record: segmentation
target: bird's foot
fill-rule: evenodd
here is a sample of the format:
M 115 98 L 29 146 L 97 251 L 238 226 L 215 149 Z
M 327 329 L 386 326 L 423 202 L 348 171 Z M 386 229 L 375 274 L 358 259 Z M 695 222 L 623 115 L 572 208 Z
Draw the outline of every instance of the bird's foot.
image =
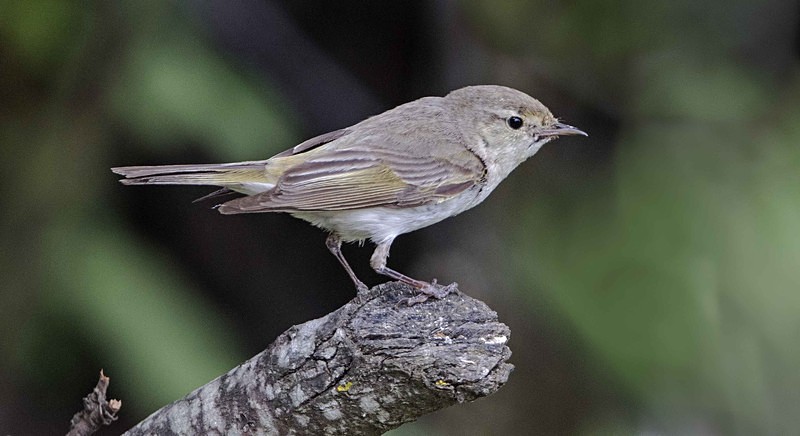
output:
M 427 301 L 429 298 L 442 299 L 455 290 L 456 290 L 458 285 L 455 282 L 445 286 L 438 285 L 436 279 L 433 279 L 430 283 L 418 289 L 419 294 L 404 300 L 409 307 Z
M 358 296 L 362 296 L 367 294 L 369 292 L 370 288 L 362 282 L 359 281 L 355 283 Z

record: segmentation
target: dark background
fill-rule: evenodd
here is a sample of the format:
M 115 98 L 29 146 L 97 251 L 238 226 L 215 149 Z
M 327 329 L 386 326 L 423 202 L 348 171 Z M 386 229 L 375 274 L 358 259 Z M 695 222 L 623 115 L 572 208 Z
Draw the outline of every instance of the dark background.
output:
M 517 170 L 480 208 L 397 240 L 389 265 L 413 276 L 459 282 L 462 290 L 487 302 L 511 328 L 514 372 L 507 386 L 491 398 L 441 411 L 396 430 L 392 434 L 792 434 L 800 425 L 800 95 L 798 3 L 789 1 L 712 0 L 520 1 L 275 2 L 250 0 L 114 1 L 0 1 L 0 199 L 0 432 L 7 434 L 62 434 L 102 368 L 112 377 L 110 396 L 123 399 L 122 419 L 103 434 L 116 434 L 264 348 L 287 327 L 327 314 L 355 295 L 351 282 L 324 246 L 325 233 L 287 215 L 222 216 L 210 209 L 214 202 L 191 203 L 211 189 L 183 187 L 122 187 L 108 167 L 124 165 L 262 160 L 311 136 L 341 128 L 406 101 L 472 84 L 493 83 L 515 87 L 540 99 L 562 120 L 589 132 L 590 138 L 565 138 L 551 144 Z M 367 267 L 372 247 L 347 246 L 345 252 L 359 275 L 372 285 L 383 281 Z

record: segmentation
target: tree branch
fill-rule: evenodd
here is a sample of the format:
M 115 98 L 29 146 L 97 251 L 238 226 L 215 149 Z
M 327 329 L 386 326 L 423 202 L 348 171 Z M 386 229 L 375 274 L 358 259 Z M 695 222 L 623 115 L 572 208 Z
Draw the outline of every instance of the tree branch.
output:
M 415 294 L 408 286 L 394 282 L 378 286 L 324 317 L 290 328 L 265 350 L 241 365 L 181 399 L 157 411 L 126 433 L 130 435 L 161 434 L 239 434 L 243 433 L 282 434 L 372 435 L 380 434 L 435 410 L 491 394 L 506 382 L 513 366 L 506 362 L 511 353 L 506 345 L 510 331 L 485 304 L 456 291 L 441 300 L 434 299 L 409 307 L 403 300 Z
M 117 413 L 122 406 L 122 402 L 114 399 L 106 401 L 106 393 L 110 382 L 110 378 L 106 376 L 101 369 L 98 382 L 92 392 L 83 399 L 84 407 L 81 411 L 77 412 L 70 421 L 70 429 L 66 436 L 87 436 L 93 434 L 104 425 L 109 425 L 117 419 Z

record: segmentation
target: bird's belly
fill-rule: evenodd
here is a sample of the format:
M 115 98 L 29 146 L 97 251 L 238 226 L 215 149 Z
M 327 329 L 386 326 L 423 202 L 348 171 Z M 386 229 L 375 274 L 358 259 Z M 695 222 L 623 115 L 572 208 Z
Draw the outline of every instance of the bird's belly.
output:
M 393 207 L 377 207 L 361 209 L 334 211 L 325 211 L 291 212 L 293 216 L 307 221 L 318 227 L 335 232 L 346 242 L 361 241 L 369 239 L 376 243 L 393 239 L 399 235 L 423 228 L 455 215 L 475 205 L 477 198 L 470 199 L 459 197 L 440 203 L 407 208 Z

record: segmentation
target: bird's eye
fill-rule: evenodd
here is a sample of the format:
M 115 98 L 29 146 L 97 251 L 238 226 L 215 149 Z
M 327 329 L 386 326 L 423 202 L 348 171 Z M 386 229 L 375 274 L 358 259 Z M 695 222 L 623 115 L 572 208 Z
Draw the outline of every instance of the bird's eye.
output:
M 522 127 L 523 123 L 523 119 L 517 116 L 512 116 L 507 119 L 507 123 L 509 127 L 515 130 L 516 130 Z

